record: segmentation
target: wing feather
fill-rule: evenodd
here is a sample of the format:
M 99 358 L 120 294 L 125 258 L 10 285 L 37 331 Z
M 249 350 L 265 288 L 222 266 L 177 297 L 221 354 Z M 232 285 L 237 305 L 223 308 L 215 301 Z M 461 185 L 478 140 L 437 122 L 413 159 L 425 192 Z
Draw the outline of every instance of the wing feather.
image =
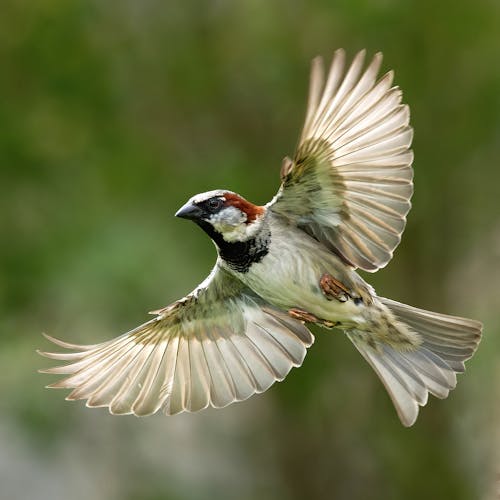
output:
M 161 409 L 168 415 L 186 411 L 198 411 L 208 406 L 222 407 L 264 391 L 276 381 L 283 380 L 293 366 L 300 366 L 314 337 L 304 325 L 264 301 L 216 265 L 215 271 L 200 287 L 187 297 L 159 311 L 157 317 L 132 331 L 115 339 L 91 346 L 79 346 L 54 339 L 54 343 L 75 352 L 62 353 L 40 352 L 44 356 L 69 363 L 42 372 L 68 376 L 47 387 L 73 389 L 66 399 L 85 399 L 89 407 L 108 407 L 112 414 L 149 415 Z
M 412 153 L 410 149 L 413 133 L 409 123 L 409 107 L 401 103 L 403 93 L 393 85 L 393 71 L 389 72 L 377 81 L 383 55 L 377 53 L 364 71 L 365 51 L 358 53 L 345 73 L 345 53 L 340 50 L 335 53 L 325 84 L 323 64 L 320 58 L 315 59 L 312 66 L 309 97 L 305 123 L 294 159 L 287 166 L 279 193 L 269 205 L 271 210 L 282 215 L 340 255 L 355 267 L 374 272 L 388 263 L 401 238 L 413 191 Z
M 175 336 L 165 339 L 163 350 L 158 367 L 153 378 L 147 378 L 145 384 L 140 390 L 139 394 L 129 408 L 123 411 L 126 413 L 133 413 L 139 416 L 143 416 L 152 414 L 159 410 L 163 405 L 166 399 L 166 395 L 170 393 L 172 388 L 172 381 L 175 371 L 177 356 L 179 337 Z

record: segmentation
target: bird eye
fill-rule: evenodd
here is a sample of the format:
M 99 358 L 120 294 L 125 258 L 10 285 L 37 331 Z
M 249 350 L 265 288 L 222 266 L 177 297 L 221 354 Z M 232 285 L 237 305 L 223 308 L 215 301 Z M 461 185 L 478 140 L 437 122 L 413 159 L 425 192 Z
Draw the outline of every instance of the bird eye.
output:
M 209 200 L 208 201 L 208 205 L 210 209 L 214 210 L 219 209 L 222 205 L 222 200 L 219 198 L 213 198 Z

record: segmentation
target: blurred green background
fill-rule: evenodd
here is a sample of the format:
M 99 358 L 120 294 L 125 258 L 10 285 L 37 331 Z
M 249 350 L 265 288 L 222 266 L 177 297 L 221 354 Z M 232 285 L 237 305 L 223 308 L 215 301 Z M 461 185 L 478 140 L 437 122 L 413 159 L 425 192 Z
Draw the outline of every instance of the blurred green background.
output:
M 500 64 L 500 3 L 494 0 L 441 2 L 426 0 L 368 0 L 312 1 L 217 0 L 208 2 L 4 0 L 0 20 L 0 366 L 0 499 L 294 499 L 494 499 L 500 490 L 500 362 Z M 310 59 L 319 53 L 329 58 L 336 48 L 344 46 L 351 58 L 358 49 L 385 52 L 384 70 L 393 69 L 413 114 L 416 192 L 403 241 L 387 269 L 368 277 L 381 294 L 425 308 L 477 318 L 485 322 L 485 336 L 478 352 L 447 401 L 431 400 L 412 429 L 403 429 L 378 379 L 341 333 L 320 330 L 302 368 L 264 394 L 223 410 L 171 417 L 112 417 L 104 410 L 87 410 L 82 403 L 66 403 L 63 392 L 42 389 L 52 378 L 35 372 L 51 363 L 36 356 L 35 348 L 48 348 L 41 331 L 75 342 L 90 343 L 114 336 L 148 319 L 146 313 L 186 294 L 207 275 L 216 255 L 211 241 L 191 224 L 175 219 L 172 213 L 194 193 L 221 187 L 231 189 L 257 203 L 265 203 L 276 192 L 281 158 L 293 152 L 304 115 Z

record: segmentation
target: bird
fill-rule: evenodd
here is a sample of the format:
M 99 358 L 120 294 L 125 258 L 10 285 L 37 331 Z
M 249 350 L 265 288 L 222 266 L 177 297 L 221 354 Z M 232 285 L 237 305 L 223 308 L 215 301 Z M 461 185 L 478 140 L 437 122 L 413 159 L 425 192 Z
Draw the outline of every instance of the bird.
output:
M 473 356 L 481 339 L 482 324 L 474 320 L 424 310 L 379 296 L 357 271 L 375 272 L 388 264 L 402 237 L 413 194 L 412 137 L 409 108 L 402 100 L 402 91 L 393 84 L 393 70 L 379 77 L 383 54 L 377 53 L 366 62 L 366 50 L 357 53 L 349 65 L 343 48 L 335 51 L 328 71 L 321 56 L 312 60 L 305 121 L 294 155 L 283 160 L 280 172 L 281 185 L 275 197 L 264 206 L 255 205 L 231 190 L 217 189 L 192 196 L 174 215 L 194 222 L 211 238 L 217 250 L 217 260 L 208 277 L 188 295 L 152 313 L 155 317 L 123 335 L 94 345 L 78 345 L 44 335 L 64 351 L 38 353 L 65 363 L 39 371 L 65 376 L 46 387 L 72 389 L 66 400 L 86 400 L 87 407 L 107 407 L 112 414 L 152 415 L 160 410 L 167 415 L 198 411 L 208 407 L 221 408 L 267 390 L 275 381 L 282 381 L 293 367 L 300 367 L 315 338 L 309 326 L 343 332 L 381 379 L 404 427 L 413 425 L 429 394 L 444 399 L 457 384 L 457 374 L 465 371 L 464 362 Z

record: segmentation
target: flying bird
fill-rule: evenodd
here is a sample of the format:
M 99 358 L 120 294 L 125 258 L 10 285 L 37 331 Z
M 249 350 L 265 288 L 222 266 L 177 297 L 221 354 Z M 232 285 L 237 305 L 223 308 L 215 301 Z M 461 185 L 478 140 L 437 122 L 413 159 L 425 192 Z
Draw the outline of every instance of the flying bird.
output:
M 412 426 L 430 394 L 444 399 L 456 385 L 456 374 L 464 371 L 464 363 L 476 352 L 483 326 L 478 321 L 426 311 L 379 296 L 355 270 L 375 272 L 390 261 L 404 229 L 413 189 L 412 140 L 408 106 L 402 103 L 402 92 L 393 83 L 392 70 L 378 79 L 382 56 L 379 52 L 365 66 L 365 51 L 358 53 L 347 68 L 344 50 L 337 50 L 326 75 L 321 57 L 312 62 L 306 119 L 294 156 L 282 160 L 281 185 L 275 197 L 264 206 L 257 206 L 230 190 L 220 189 L 193 196 L 175 215 L 195 222 L 213 240 L 219 256 L 209 276 L 189 295 L 153 313 L 155 318 L 116 338 L 95 345 L 75 345 L 47 336 L 49 340 L 71 352 L 39 352 L 44 356 L 68 363 L 40 371 L 67 376 L 47 387 L 72 389 L 67 400 L 85 399 L 88 407 L 108 407 L 112 414 L 150 415 L 161 409 L 167 415 L 213 407 L 220 408 L 266 390 L 276 381 L 282 381 L 293 367 L 299 367 L 315 338 L 306 325 L 341 329 L 381 379 L 404 426 Z

